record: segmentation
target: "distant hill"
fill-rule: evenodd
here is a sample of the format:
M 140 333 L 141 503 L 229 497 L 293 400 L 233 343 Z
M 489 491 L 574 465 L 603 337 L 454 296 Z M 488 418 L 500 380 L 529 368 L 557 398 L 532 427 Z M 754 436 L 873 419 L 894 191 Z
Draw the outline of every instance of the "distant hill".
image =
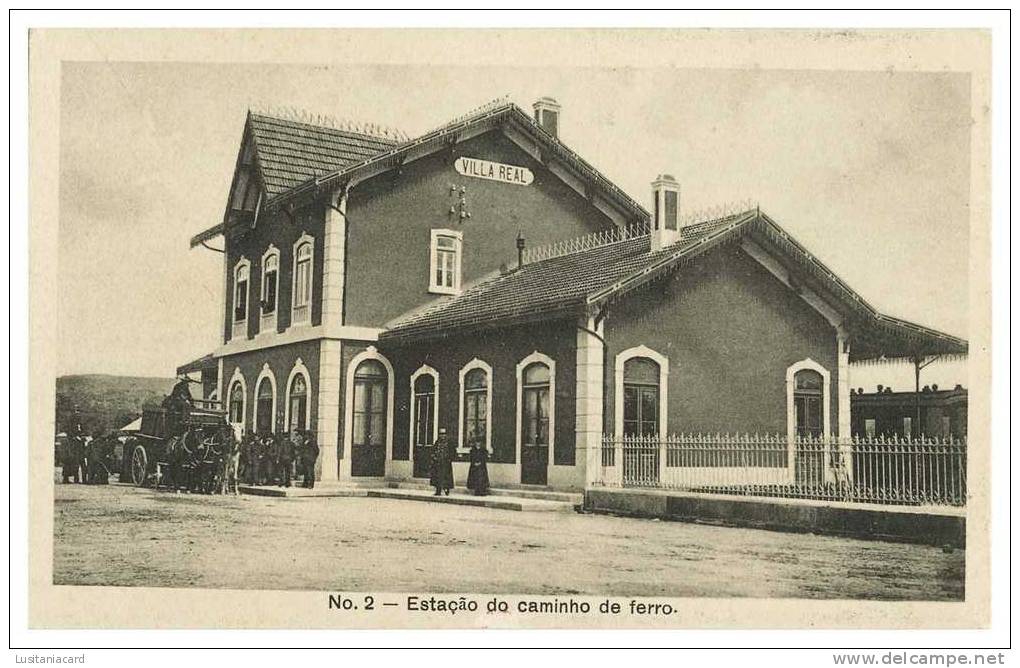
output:
M 144 405 L 160 402 L 176 381 L 172 378 L 118 376 L 99 374 L 84 375 L 71 375 L 58 377 L 56 383 L 56 421 L 57 431 L 64 431 L 70 422 L 75 408 L 80 410 L 83 426 L 90 433 L 96 430 L 103 432 L 119 428 L 139 416 Z

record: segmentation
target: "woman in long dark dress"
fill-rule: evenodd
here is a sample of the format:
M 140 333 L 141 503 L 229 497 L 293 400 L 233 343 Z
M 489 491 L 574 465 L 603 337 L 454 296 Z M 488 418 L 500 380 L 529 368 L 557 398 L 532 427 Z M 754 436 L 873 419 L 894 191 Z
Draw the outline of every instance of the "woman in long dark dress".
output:
M 448 495 L 453 486 L 452 455 L 445 428 L 440 428 L 438 437 L 432 448 L 432 456 L 430 478 L 430 483 L 435 489 L 435 496 L 439 496 L 444 493 Z
M 476 441 L 473 445 L 470 454 L 470 464 L 467 485 L 474 495 L 488 495 L 489 491 L 489 479 L 487 471 L 488 452 L 481 442 Z

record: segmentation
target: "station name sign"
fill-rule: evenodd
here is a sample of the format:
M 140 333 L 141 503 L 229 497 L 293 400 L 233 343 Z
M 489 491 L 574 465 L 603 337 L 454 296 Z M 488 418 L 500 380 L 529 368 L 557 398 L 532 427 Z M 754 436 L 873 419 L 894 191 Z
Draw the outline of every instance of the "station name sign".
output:
M 534 179 L 533 173 L 525 167 L 495 162 L 469 157 L 460 157 L 455 162 L 455 168 L 458 173 L 465 176 L 478 178 L 525 186 L 530 185 Z

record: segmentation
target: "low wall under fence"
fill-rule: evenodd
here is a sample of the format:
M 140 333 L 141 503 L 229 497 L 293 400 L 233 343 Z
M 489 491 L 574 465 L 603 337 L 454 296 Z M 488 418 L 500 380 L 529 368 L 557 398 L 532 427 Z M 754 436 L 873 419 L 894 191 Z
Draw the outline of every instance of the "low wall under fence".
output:
M 966 439 L 875 437 L 834 438 L 830 437 L 765 435 L 679 434 L 663 439 L 655 437 L 605 437 L 602 442 L 601 465 L 591 488 L 622 488 L 672 490 L 715 494 L 913 506 L 966 506 L 966 480 L 967 448 Z

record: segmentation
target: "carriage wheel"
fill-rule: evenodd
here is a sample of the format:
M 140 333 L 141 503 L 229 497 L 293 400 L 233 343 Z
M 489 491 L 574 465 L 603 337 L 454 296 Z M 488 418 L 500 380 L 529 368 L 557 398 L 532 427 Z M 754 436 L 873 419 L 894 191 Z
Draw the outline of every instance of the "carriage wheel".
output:
M 142 486 L 146 480 L 148 467 L 148 458 L 143 445 L 136 445 L 132 453 L 130 471 L 133 484 L 138 486 Z

